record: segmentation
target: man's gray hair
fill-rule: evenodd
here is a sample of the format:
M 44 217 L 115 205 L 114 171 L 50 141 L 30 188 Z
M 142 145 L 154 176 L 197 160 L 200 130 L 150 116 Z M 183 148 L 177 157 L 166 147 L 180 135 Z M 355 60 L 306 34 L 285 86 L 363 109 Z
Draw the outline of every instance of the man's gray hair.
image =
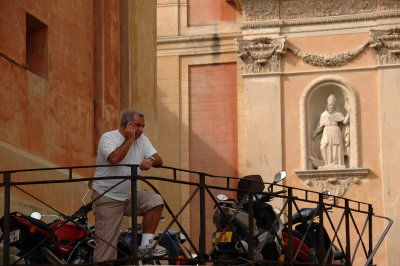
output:
M 128 122 L 131 122 L 134 118 L 135 116 L 144 118 L 144 114 L 137 110 L 129 110 L 124 112 L 121 118 L 120 126 L 126 126 L 124 125 Z

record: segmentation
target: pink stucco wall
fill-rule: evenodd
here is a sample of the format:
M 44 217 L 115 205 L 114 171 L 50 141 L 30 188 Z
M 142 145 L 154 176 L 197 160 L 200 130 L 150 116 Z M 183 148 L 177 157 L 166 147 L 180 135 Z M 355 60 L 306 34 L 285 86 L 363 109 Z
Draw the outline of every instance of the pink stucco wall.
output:
M 2 109 L 0 120 L 2 124 L 0 128 L 0 139 L 17 147 L 26 150 L 60 165 L 70 165 L 91 164 L 94 154 L 94 99 L 94 37 L 95 33 L 94 20 L 94 1 L 0 1 L 0 15 L 0 51 L 4 56 L 0 57 L 0 67 L 2 75 L 0 75 L 0 105 Z M 105 73 L 104 78 L 105 90 L 103 101 L 108 104 L 108 109 L 118 109 L 119 99 L 118 89 L 119 83 L 119 43 L 110 41 L 118 38 L 118 1 L 106 1 L 104 32 L 106 36 L 104 46 Z M 48 48 L 48 79 L 40 77 L 21 67 L 26 65 L 25 28 L 25 15 L 28 12 L 48 26 L 47 44 Z M 118 120 L 119 113 L 114 111 L 109 115 L 106 110 L 105 115 L 110 117 L 103 122 Z M 12 62 L 4 57 L 12 58 Z
M 232 2 L 228 2 L 224 0 L 188 0 L 188 26 L 207 25 L 211 25 L 223 23 L 236 23 L 236 5 Z
M 232 176 L 238 176 L 237 112 L 236 105 L 237 101 L 236 80 L 236 63 L 228 63 L 224 64 L 206 65 L 189 66 L 189 92 L 190 126 L 189 140 L 190 144 L 189 158 L 190 170 L 197 171 L 209 173 L 213 175 Z M 199 222 L 200 216 L 198 201 L 191 205 L 191 219 Z M 209 230 L 213 230 L 214 226 L 212 220 L 213 208 L 207 208 L 206 215 L 206 226 Z M 226 185 L 226 179 L 207 178 L 206 182 L 211 185 Z M 198 238 L 199 230 L 199 226 L 193 226 L 191 229 L 191 234 L 194 239 Z M 214 203 L 210 197 L 206 197 L 206 206 L 213 206 Z M 199 181 L 197 176 L 193 175 L 191 179 L 194 183 Z M 206 243 L 211 243 L 211 234 L 207 233 L 208 238 Z M 230 194 L 226 190 L 219 193 Z M 219 194 L 215 191 L 214 195 Z

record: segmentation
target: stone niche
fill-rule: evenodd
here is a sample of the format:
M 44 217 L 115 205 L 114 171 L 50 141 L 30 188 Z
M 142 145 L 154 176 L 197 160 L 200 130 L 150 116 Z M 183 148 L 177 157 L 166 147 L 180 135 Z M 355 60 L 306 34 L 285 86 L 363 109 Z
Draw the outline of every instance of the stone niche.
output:
M 360 179 L 368 174 L 369 169 L 360 167 L 359 152 L 359 110 L 358 97 L 355 90 L 344 80 L 335 76 L 326 76 L 311 83 L 305 91 L 301 99 L 301 154 L 302 169 L 295 172 L 307 186 L 311 186 L 320 192 L 329 193 L 335 196 L 343 196 L 349 187 Z

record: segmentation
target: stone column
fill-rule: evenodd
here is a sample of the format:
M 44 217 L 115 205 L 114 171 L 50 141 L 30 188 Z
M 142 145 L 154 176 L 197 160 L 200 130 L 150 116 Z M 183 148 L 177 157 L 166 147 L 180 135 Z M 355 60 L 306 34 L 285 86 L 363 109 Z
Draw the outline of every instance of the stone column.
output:
M 246 152 L 247 162 L 246 166 L 248 174 L 260 174 L 265 182 L 271 182 L 275 173 L 282 170 L 282 142 L 281 99 L 281 79 L 280 75 L 283 67 L 282 55 L 285 47 L 285 38 L 279 38 L 273 39 L 267 38 L 258 38 L 250 40 L 237 39 L 237 52 L 243 63 L 244 84 L 246 96 Z
M 397 190 L 400 186 L 400 180 L 398 176 L 400 172 L 400 166 L 398 159 L 400 156 L 400 144 L 399 140 L 400 130 L 400 125 L 397 120 L 400 116 L 400 108 L 398 107 L 400 102 L 400 88 L 399 84 L 400 76 L 400 69 L 398 64 L 400 63 L 400 29 L 393 29 L 391 30 L 371 30 L 371 46 L 378 69 L 380 112 L 382 148 L 382 175 L 385 215 L 396 221 L 400 220 L 400 215 L 399 211 L 400 205 Z M 387 242 L 388 254 L 392 254 L 388 258 L 388 265 L 396 265 L 399 258 L 400 257 L 396 251 L 397 236 L 400 234 L 400 227 L 395 222 L 387 238 Z

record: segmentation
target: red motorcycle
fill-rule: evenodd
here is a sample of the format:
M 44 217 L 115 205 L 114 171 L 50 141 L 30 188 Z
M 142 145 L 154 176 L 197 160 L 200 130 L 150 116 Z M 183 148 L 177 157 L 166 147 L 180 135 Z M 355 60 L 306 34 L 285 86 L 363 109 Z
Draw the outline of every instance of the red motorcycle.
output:
M 24 259 L 26 264 L 78 264 L 93 261 L 94 237 L 92 229 L 88 224 L 87 213 L 92 210 L 91 205 L 86 205 L 76 212 L 73 217 L 69 217 L 64 220 L 58 218 L 51 223 L 47 224 L 40 220 L 40 213 L 34 213 L 30 216 L 17 212 L 10 213 L 10 246 L 15 246 L 19 251 L 18 256 Z M 0 227 L 4 233 L 4 217 L 0 219 Z
M 318 208 L 302 208 L 292 216 L 292 223 L 294 227 L 292 237 L 292 253 L 296 261 L 308 263 L 321 263 L 318 259 L 318 254 L 324 254 L 323 262 L 330 264 L 344 264 L 344 253 L 337 248 L 332 242 L 325 228 L 319 224 L 320 223 L 314 220 L 321 215 Z M 282 233 L 284 251 L 288 250 L 289 235 L 288 224 L 287 222 Z M 323 242 L 321 242 L 320 235 L 320 230 L 322 230 Z

